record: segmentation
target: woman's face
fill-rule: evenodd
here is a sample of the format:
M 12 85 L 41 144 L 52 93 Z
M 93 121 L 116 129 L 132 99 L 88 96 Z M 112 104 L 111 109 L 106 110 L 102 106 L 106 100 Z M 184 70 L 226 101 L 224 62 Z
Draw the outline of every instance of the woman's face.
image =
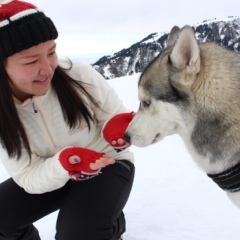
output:
M 6 59 L 5 64 L 5 68 L 10 80 L 10 87 L 13 95 L 22 102 L 31 97 L 35 95 L 38 96 L 44 95 L 49 89 L 54 72 L 58 64 L 58 59 L 56 53 L 56 44 L 53 39 L 49 41 L 45 42 L 38 45 L 22 51 L 11 56 Z

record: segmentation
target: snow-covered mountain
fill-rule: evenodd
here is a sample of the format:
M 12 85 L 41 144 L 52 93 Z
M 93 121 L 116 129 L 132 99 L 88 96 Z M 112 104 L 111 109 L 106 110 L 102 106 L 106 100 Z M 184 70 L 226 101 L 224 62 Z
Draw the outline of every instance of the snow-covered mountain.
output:
M 115 53 L 111 56 L 104 56 L 97 61 L 93 64 L 94 68 L 98 71 L 107 79 L 130 75 L 134 73 L 142 72 L 148 63 L 155 57 L 166 47 L 166 43 L 169 33 L 152 33 L 140 41 L 134 44 L 128 48 Z M 196 33 L 197 39 L 201 42 L 214 41 L 221 45 L 226 47 L 236 52 L 240 53 L 240 17 L 229 16 L 228 18 L 219 20 L 215 19 L 209 20 L 204 20 L 202 23 L 192 26 Z

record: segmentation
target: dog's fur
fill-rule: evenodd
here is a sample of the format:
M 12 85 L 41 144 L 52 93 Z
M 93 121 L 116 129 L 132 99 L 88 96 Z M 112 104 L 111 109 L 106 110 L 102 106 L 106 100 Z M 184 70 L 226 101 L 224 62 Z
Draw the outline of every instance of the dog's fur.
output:
M 198 165 L 208 174 L 216 174 L 224 171 L 240 162 L 240 58 L 238 54 L 224 48 L 214 43 L 209 43 L 199 44 L 196 39 L 194 31 L 189 25 L 181 29 L 175 26 L 170 33 L 166 49 L 149 64 L 141 75 L 138 86 L 138 94 L 140 102 L 140 106 L 138 111 L 126 131 L 125 136 L 125 140 L 136 146 L 144 147 L 162 140 L 166 136 L 173 134 L 179 134 L 185 143 L 187 148 Z M 240 192 L 233 193 L 228 192 L 229 197 L 240 207 Z

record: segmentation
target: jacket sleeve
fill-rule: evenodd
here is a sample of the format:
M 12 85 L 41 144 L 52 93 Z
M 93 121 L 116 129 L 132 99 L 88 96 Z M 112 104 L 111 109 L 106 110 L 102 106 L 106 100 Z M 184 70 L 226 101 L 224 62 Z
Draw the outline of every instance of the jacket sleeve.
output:
M 121 113 L 127 113 L 132 112 L 125 107 L 121 99 L 120 99 L 115 91 L 105 78 L 91 66 L 88 65 L 83 68 L 89 69 L 86 71 L 80 71 L 83 73 L 87 73 L 86 77 L 81 79 L 88 79 L 90 84 L 88 91 L 94 98 L 98 103 L 100 107 L 100 109 L 92 105 L 91 108 L 94 113 L 94 117 L 97 121 L 97 124 L 100 131 L 99 134 L 99 141 L 103 141 L 107 144 L 105 149 L 108 154 L 117 160 L 126 159 L 132 162 L 135 161 L 133 153 L 131 152 L 129 148 L 126 148 L 120 152 L 115 150 L 102 136 L 100 133 L 105 123 L 114 116 Z
M 44 159 L 36 155 L 32 155 L 30 160 L 27 152 L 23 148 L 21 159 L 18 160 L 14 158 L 9 159 L 8 155 L 5 149 L 0 145 L 0 157 L 5 168 L 8 173 L 19 186 L 23 188 L 27 192 L 33 194 L 39 194 L 55 190 L 65 185 L 69 178 L 68 172 L 64 169 L 58 159 L 59 153 L 56 154 L 52 157 L 48 159 Z

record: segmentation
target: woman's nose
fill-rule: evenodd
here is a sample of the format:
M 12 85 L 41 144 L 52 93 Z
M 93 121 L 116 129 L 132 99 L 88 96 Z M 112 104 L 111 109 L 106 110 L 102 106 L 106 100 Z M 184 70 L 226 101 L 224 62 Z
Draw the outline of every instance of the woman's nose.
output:
M 40 67 L 40 69 L 39 73 L 42 75 L 47 75 L 52 73 L 52 69 L 51 64 L 48 60 L 44 59 L 46 60 L 42 60 Z

